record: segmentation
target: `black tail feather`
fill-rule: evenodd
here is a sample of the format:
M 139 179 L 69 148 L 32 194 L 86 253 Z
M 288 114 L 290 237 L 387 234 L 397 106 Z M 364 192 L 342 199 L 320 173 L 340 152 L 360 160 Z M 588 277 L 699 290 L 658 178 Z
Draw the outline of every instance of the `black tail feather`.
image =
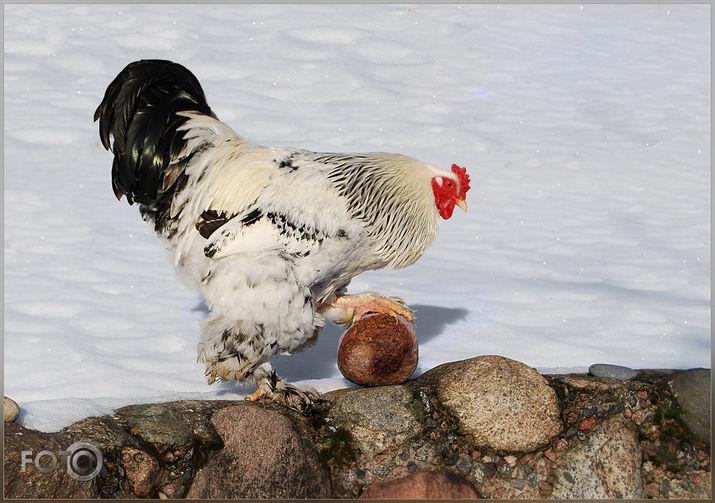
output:
M 129 64 L 123 69 L 107 88 L 104 98 L 94 114 L 94 121 L 99 120 L 99 132 L 103 146 L 114 153 L 112 172 L 112 185 L 117 200 L 125 195 L 130 205 L 135 201 L 144 204 L 151 204 L 164 194 L 171 191 L 176 179 L 175 173 L 164 179 L 169 164 L 183 149 L 185 142 L 177 130 L 187 119 L 176 114 L 183 111 L 192 111 L 214 116 L 206 101 L 204 93 L 196 77 L 183 66 L 166 60 L 141 60 Z

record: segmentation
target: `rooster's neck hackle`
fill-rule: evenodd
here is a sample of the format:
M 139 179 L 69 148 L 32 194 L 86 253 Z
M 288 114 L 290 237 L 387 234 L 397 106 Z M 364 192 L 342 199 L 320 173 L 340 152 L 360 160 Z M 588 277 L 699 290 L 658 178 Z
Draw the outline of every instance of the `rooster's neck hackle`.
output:
M 316 160 L 334 162 L 334 167 L 328 172 L 328 177 L 347 201 L 348 210 L 352 217 L 365 222 L 375 252 L 384 262 L 385 266 L 400 268 L 414 263 L 424 252 L 437 234 L 438 213 L 433 201 L 429 180 L 437 173 L 447 173 L 400 154 L 382 153 L 362 154 L 329 154 Z

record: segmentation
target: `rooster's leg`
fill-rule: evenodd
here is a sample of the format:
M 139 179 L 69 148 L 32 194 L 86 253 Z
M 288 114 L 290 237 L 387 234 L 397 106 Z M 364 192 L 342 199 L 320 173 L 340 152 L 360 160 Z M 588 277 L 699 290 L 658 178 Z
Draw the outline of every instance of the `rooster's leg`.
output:
M 245 400 L 253 402 L 265 397 L 276 403 L 300 412 L 305 412 L 310 410 L 324 401 L 317 393 L 310 391 L 304 391 L 289 383 L 285 379 L 279 378 L 269 363 L 265 363 L 254 370 L 251 379 L 259 385 L 255 392 L 247 396 Z
M 355 322 L 367 313 L 379 313 L 391 315 L 396 318 L 402 316 L 412 323 L 415 320 L 412 312 L 403 300 L 397 297 L 386 298 L 370 292 L 354 295 L 339 295 L 331 302 L 326 303 L 320 306 L 320 312 L 330 320 L 336 323 L 341 324 L 347 323 L 351 321 Z
M 306 412 L 325 402 L 319 394 L 311 391 L 303 391 L 278 376 L 269 363 L 263 363 L 252 369 L 244 372 L 233 370 L 234 360 L 241 361 L 234 357 L 219 361 L 214 361 L 207 364 L 207 373 L 209 385 L 216 381 L 227 381 L 234 380 L 257 384 L 257 388 L 253 393 L 245 397 L 246 401 L 255 402 L 264 397 L 274 402 L 302 413 Z

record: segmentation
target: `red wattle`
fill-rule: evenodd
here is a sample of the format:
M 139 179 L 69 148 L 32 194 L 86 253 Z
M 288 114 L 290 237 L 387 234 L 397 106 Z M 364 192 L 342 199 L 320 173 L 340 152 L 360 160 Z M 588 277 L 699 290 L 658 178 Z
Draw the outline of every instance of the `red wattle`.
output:
M 435 204 L 441 217 L 444 219 L 449 219 L 452 215 L 456 203 L 454 199 L 445 188 L 436 181 L 436 179 L 432 179 L 432 187 L 434 196 Z
M 455 201 L 453 199 L 449 199 L 441 204 L 439 207 L 439 211 L 440 215 L 444 220 L 448 219 L 452 216 L 455 205 Z

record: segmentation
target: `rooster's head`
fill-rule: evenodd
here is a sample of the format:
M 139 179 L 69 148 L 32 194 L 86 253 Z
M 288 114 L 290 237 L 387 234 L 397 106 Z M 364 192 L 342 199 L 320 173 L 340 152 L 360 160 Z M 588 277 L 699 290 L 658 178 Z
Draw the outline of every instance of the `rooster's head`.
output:
M 466 194 L 470 187 L 469 183 L 470 181 L 469 175 L 466 173 L 466 169 L 453 164 L 452 167 L 453 176 L 449 177 L 445 176 L 437 176 L 432 179 L 432 187 L 434 195 L 435 203 L 441 217 L 448 220 L 452 215 L 455 205 L 466 211 L 467 207 L 465 200 Z

